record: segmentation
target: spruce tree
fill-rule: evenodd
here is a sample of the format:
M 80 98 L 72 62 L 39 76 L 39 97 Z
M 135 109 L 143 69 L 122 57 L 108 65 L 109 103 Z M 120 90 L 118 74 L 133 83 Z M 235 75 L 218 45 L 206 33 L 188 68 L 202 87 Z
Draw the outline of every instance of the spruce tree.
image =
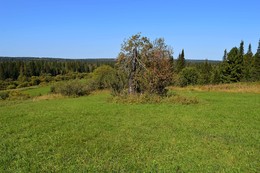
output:
M 254 69 L 255 73 L 254 74 L 254 80 L 256 81 L 260 81 L 260 53 L 257 53 L 255 56 Z
M 259 43 L 257 51 L 257 54 L 260 54 L 260 40 L 259 38 Z
M 237 61 L 238 66 L 237 67 L 239 68 L 238 71 L 241 71 L 239 82 L 244 76 L 244 72 L 243 74 L 244 70 L 245 66 L 244 68 L 244 61 L 243 63 L 244 59 L 244 41 L 242 40 L 240 44 L 239 51 L 239 56 L 238 56 L 236 61 Z
M 243 56 L 244 54 L 244 41 L 242 40 L 240 44 L 239 51 L 240 56 Z
M 250 55 L 252 54 L 253 55 L 252 51 L 251 44 L 249 44 L 247 54 L 251 54 Z M 259 47 L 259 49 L 260 49 L 260 48 Z
M 241 81 L 242 75 L 242 67 L 243 65 L 241 59 L 241 50 L 236 47 L 235 47 L 231 49 L 232 50 L 228 53 L 227 60 L 222 65 L 221 77 L 221 81 L 224 83 L 236 82 Z
M 180 53 L 177 59 L 176 66 L 176 67 L 178 74 L 185 66 L 185 57 L 184 50 L 183 48 L 181 54 Z
M 225 48 L 224 52 L 223 61 L 226 61 L 227 59 L 227 50 Z
M 260 81 L 260 41 L 259 39 L 258 47 L 257 51 L 254 57 L 253 68 L 254 66 L 253 71 L 254 69 L 253 80 L 256 81 Z
M 251 81 L 252 79 L 254 66 L 253 68 L 253 54 L 251 48 L 251 44 L 249 44 L 247 53 L 244 55 L 243 64 L 243 80 L 246 81 Z

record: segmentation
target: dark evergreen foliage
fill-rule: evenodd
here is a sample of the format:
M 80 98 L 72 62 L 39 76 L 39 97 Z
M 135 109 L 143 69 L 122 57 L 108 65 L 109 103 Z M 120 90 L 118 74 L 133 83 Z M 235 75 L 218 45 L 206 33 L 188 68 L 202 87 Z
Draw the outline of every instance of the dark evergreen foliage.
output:
M 186 65 L 185 60 L 184 50 L 183 48 L 181 54 L 179 54 L 179 55 L 176 62 L 176 67 L 177 73 L 181 72 L 182 69 L 185 68 L 185 63 Z
M 225 48 L 224 52 L 223 61 L 226 61 L 227 59 L 227 50 Z
M 198 83 L 201 84 L 209 84 L 211 82 L 212 70 L 212 66 L 208 61 L 206 58 L 205 62 L 198 67 L 198 71 L 200 72 L 200 75 Z
M 41 58 L 16 58 L 4 57 L 0 57 L 0 80 L 4 80 L 8 79 L 17 80 L 20 78 L 36 76 L 40 76 L 46 74 L 50 74 L 50 76 L 64 75 L 70 73 L 76 72 L 81 73 L 87 73 L 92 72 L 98 67 L 104 64 L 114 66 L 115 60 L 113 59 L 85 59 L 87 60 L 80 59 L 76 60 L 68 59 L 63 59 Z
M 242 66 L 243 60 L 241 56 L 241 50 L 236 47 L 233 47 L 229 53 L 228 52 L 227 60 L 223 62 L 222 66 L 221 77 L 221 81 L 224 83 L 237 82 L 241 80 L 242 76 Z
M 259 52 L 255 54 L 254 59 L 254 63 L 253 70 L 254 68 L 253 73 L 253 79 L 257 81 L 260 81 L 260 50 Z M 259 42 L 259 46 L 260 48 L 260 44 Z
M 251 44 L 249 44 L 247 53 L 244 55 L 243 64 L 243 81 L 254 81 L 253 76 L 254 67 L 254 63 L 253 54 L 251 48 Z
M 180 86 L 184 87 L 182 86 L 192 85 L 196 85 L 198 83 L 199 75 L 198 70 L 194 67 L 185 67 L 180 73 Z
M 244 41 L 241 41 L 239 49 L 239 55 L 242 56 L 244 55 Z
M 257 54 L 260 54 L 260 40 L 259 40 L 257 52 Z

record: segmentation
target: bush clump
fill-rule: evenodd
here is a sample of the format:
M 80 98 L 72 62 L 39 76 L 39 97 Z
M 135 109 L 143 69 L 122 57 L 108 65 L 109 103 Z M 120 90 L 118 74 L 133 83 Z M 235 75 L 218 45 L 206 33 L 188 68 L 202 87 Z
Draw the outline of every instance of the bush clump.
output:
M 0 100 L 8 100 L 6 99 L 11 100 L 25 100 L 30 98 L 29 94 L 26 94 L 16 90 L 12 90 L 14 91 L 4 91 L 0 92 Z
M 9 96 L 9 92 L 5 91 L 1 91 L 3 92 L 0 92 L 0 100 L 6 100 Z
M 30 86 L 29 82 L 23 82 L 17 86 L 17 88 L 21 88 L 28 87 Z
M 74 81 L 62 82 L 58 83 L 52 86 L 51 87 L 51 92 L 54 93 L 61 94 L 65 96 L 72 96 L 76 97 L 78 96 L 89 95 L 91 91 L 91 88 L 87 85 L 77 80 L 72 80 Z
M 8 85 L 6 89 L 10 90 L 11 89 L 15 89 L 16 87 L 16 85 L 12 84 L 10 85 Z
M 114 80 L 114 76 L 116 75 L 116 70 L 110 66 L 106 65 L 103 65 L 94 70 L 95 71 L 91 74 L 90 78 L 91 77 L 88 81 L 90 87 L 94 89 L 107 89 L 112 87 L 111 84 Z
M 25 93 L 20 92 L 22 91 L 15 90 L 14 91 L 10 91 L 9 96 L 9 98 L 7 99 L 14 100 L 25 100 L 30 98 L 30 95 Z

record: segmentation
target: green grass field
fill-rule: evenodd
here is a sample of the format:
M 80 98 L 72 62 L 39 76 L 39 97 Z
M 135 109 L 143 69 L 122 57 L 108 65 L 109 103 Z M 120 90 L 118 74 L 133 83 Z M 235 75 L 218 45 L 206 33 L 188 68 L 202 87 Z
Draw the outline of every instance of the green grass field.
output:
M 37 87 L 32 87 L 26 88 L 21 90 L 23 93 L 28 94 L 31 96 L 36 96 L 45 95 L 50 93 L 50 86 L 35 86 Z
M 111 102 L 109 93 L 101 92 L 84 97 L 74 98 L 60 98 L 45 100 L 30 99 L 23 101 L 0 101 L 0 172 L 135 172 L 260 172 L 260 94 L 250 93 L 235 93 L 211 91 L 177 90 L 178 94 L 183 95 L 197 97 L 200 104 L 183 105 L 179 104 L 121 104 Z M 45 89 L 27 90 L 29 95 L 37 95 L 38 91 L 46 93 Z

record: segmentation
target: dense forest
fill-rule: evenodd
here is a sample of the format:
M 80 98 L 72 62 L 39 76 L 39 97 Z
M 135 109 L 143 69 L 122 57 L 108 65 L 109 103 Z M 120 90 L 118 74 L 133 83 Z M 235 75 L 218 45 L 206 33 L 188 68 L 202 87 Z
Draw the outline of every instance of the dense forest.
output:
M 251 44 L 249 44 L 247 51 L 244 51 L 244 43 L 242 40 L 239 46 L 232 48 L 229 52 L 225 49 L 222 61 L 194 60 L 189 60 L 185 59 L 185 53 L 183 49 L 176 59 L 172 58 L 171 65 L 172 75 L 171 84 L 176 85 L 183 86 L 200 84 L 200 85 L 238 82 L 242 81 L 247 82 L 260 81 L 260 42 L 255 54 L 254 55 L 251 49 Z M 0 89 L 11 89 L 35 85 L 52 81 L 57 81 L 81 78 L 86 78 L 86 76 L 102 65 L 108 65 L 114 68 L 120 58 L 116 59 L 63 59 L 53 58 L 21 57 L 0 57 Z
M 98 59 L 68 59 L 48 58 L 26 57 L 0 57 L 0 89 L 4 89 L 8 88 L 11 89 L 17 87 L 21 87 L 35 85 L 45 82 L 64 80 L 79 78 L 83 78 L 84 74 L 93 72 L 96 68 L 102 65 L 109 65 L 113 67 L 115 63 L 115 59 L 104 59 L 106 58 Z
M 101 65 L 105 64 L 113 66 L 115 60 L 111 59 L 79 59 L 75 60 L 71 59 L 44 58 L 36 58 L 16 57 L 18 58 L 10 57 L 0 57 L 0 80 L 7 80 L 5 79 L 17 80 L 19 76 L 23 75 L 27 77 L 38 76 L 46 74 L 52 75 L 50 76 L 62 75 L 73 72 L 84 73 L 94 72 L 93 71 L 93 70 Z

